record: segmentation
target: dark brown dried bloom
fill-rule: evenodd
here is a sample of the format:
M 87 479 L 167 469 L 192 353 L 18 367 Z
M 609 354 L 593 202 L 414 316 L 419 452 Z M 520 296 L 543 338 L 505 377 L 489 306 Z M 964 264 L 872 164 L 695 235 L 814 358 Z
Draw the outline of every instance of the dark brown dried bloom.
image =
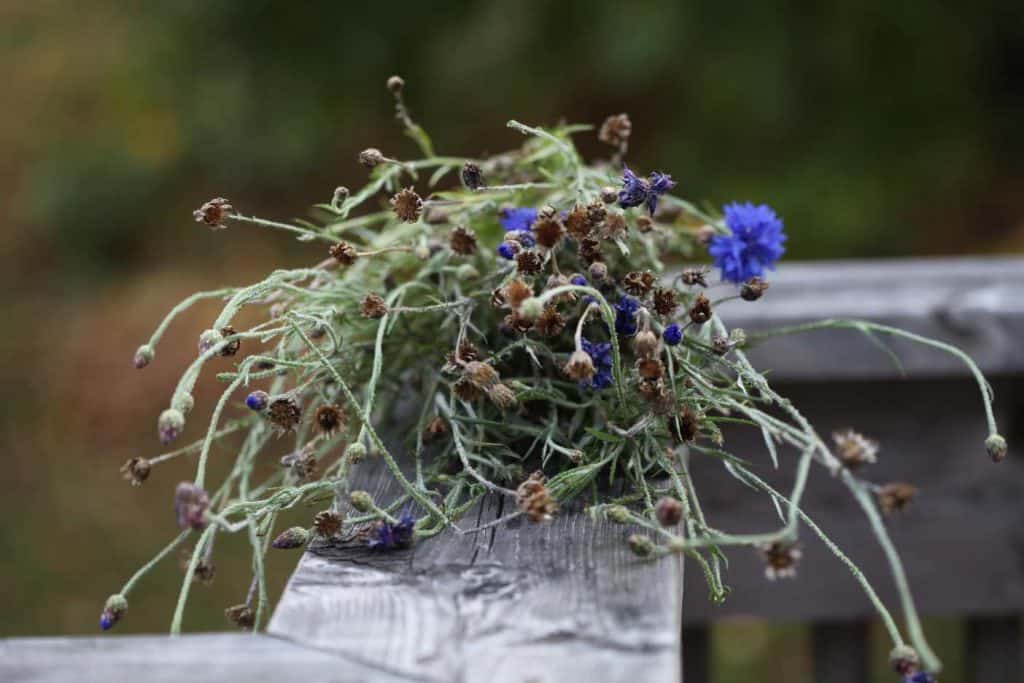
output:
M 540 255 L 534 250 L 525 250 L 518 253 L 515 258 L 518 272 L 528 275 L 539 273 L 543 265 L 543 261 Z
M 600 241 L 592 237 L 585 237 L 579 241 L 579 252 L 581 260 L 588 265 L 603 260 Z
M 616 212 L 609 212 L 604 222 L 601 232 L 602 238 L 608 240 L 624 237 L 628 231 L 628 225 L 623 214 Z
M 678 307 L 675 290 L 664 288 L 655 288 L 653 295 L 653 303 L 655 311 L 659 314 L 665 316 L 669 316 L 673 314 Z
M 901 676 L 909 677 L 919 672 L 920 665 L 920 657 L 912 647 L 905 645 L 895 647 L 890 653 L 889 658 L 889 662 L 891 669 Z
M 534 522 L 550 520 L 557 511 L 558 506 L 546 486 L 546 478 L 541 471 L 535 471 L 516 489 L 518 507 Z
M 636 218 L 636 223 L 638 232 L 643 233 L 647 233 L 652 231 L 654 227 L 654 223 L 652 219 L 644 214 Z
M 472 230 L 462 226 L 456 226 L 449 235 L 449 244 L 452 251 L 461 255 L 470 255 L 476 252 L 477 248 L 477 239 L 476 234 Z
M 755 277 L 742 284 L 740 291 L 740 297 L 747 301 L 755 301 L 761 298 L 770 285 L 770 284 L 759 277 Z
M 209 506 L 209 496 L 205 490 L 191 482 L 180 482 L 176 488 L 175 497 L 175 507 L 178 526 L 183 530 L 187 529 L 202 530 L 206 528 L 208 522 L 206 513 Z
M 319 407 L 315 414 L 315 422 L 320 432 L 328 436 L 333 434 L 343 428 L 346 421 L 346 417 L 345 413 L 341 407 L 335 404 L 326 404 Z
M 708 283 L 705 276 L 709 273 L 709 269 L 705 267 L 698 268 L 688 268 L 684 269 L 681 275 L 681 281 L 687 286 L 699 285 L 703 287 L 708 287 Z
M 234 210 L 232 206 L 227 199 L 219 197 L 210 200 L 205 203 L 198 209 L 193 212 L 194 219 L 198 222 L 203 223 L 211 228 L 215 230 L 224 229 L 227 227 L 224 223 L 225 218 L 229 217 Z
M 422 200 L 412 187 L 408 187 L 397 193 L 390 201 L 394 212 L 398 219 L 404 222 L 411 223 L 415 223 L 419 219 L 423 204 Z
M 639 358 L 649 358 L 655 356 L 659 349 L 659 337 L 647 328 L 637 334 L 633 341 L 634 351 Z
M 425 442 L 429 442 L 447 434 L 448 430 L 447 422 L 440 416 L 435 416 L 424 428 L 422 437 Z
M 285 397 L 276 399 L 269 404 L 267 411 L 267 415 L 275 430 L 280 433 L 292 431 L 298 426 L 301 418 L 301 410 L 295 400 L 289 397 Z
M 572 284 L 568 276 L 560 273 L 550 275 L 545 285 L 545 291 L 554 289 Z M 550 301 L 555 304 L 564 302 L 571 303 L 576 300 L 576 295 L 572 292 L 567 292 L 553 297 Z
M 467 402 L 472 402 L 477 400 L 481 397 L 482 393 L 479 388 L 474 385 L 471 381 L 464 377 L 462 377 L 455 382 L 453 386 L 453 390 L 456 396 L 461 400 Z
M 881 486 L 876 493 L 878 503 L 883 512 L 888 515 L 898 511 L 902 511 L 913 501 L 917 494 L 918 490 L 916 487 L 910 484 L 901 482 L 894 482 Z
M 618 200 L 618 189 L 612 186 L 603 186 L 600 191 L 600 199 L 606 204 L 615 204 Z
M 526 334 L 534 325 L 534 320 L 528 317 L 522 315 L 518 312 L 514 312 L 504 317 L 501 326 L 502 333 L 511 336 Z
M 655 281 L 654 275 L 649 271 L 632 271 L 628 273 L 623 277 L 622 284 L 623 288 L 631 295 L 639 297 L 644 297 L 649 292 Z
M 567 214 L 565 225 L 568 233 L 578 240 L 590 234 L 591 228 L 587 210 L 584 206 L 577 205 Z
M 699 434 L 700 424 L 700 420 L 699 416 L 693 409 L 686 405 L 683 405 L 676 416 L 668 420 L 671 433 L 679 442 L 691 442 L 695 440 Z
M 655 514 L 657 519 L 662 526 L 667 527 L 675 526 L 681 521 L 683 510 L 682 503 L 674 497 L 667 496 L 658 500 L 655 506 Z
M 542 246 L 549 249 L 554 248 L 561 241 L 564 234 L 564 228 L 556 213 L 555 216 L 539 218 L 534 225 L 534 233 L 537 243 Z
M 503 297 L 506 303 L 514 309 L 519 308 L 523 301 L 534 295 L 533 288 L 524 281 L 516 279 L 509 282 L 502 290 Z
M 632 127 L 629 116 L 625 113 L 607 116 L 599 130 L 598 137 L 600 141 L 611 146 L 618 147 L 627 143 L 631 135 Z
M 255 622 L 255 615 L 252 609 L 246 604 L 241 604 L 228 607 L 225 610 L 225 617 L 240 628 L 244 630 L 251 630 Z
M 288 454 L 282 457 L 280 461 L 282 466 L 288 468 L 292 476 L 299 482 L 306 482 L 315 480 L 318 470 L 318 464 L 312 442 L 305 447 L 297 451 Z
M 588 224 L 592 232 L 596 230 L 604 223 L 608 214 L 607 208 L 603 202 L 599 200 L 594 200 L 586 205 L 587 217 Z
M 151 471 L 151 466 L 150 461 L 142 457 L 134 457 L 125 462 L 120 469 L 121 474 L 125 480 L 130 481 L 132 486 L 141 486 L 147 479 Z
M 240 349 L 241 339 L 235 339 L 225 344 L 220 350 L 218 354 L 224 357 L 234 356 Z M 219 330 L 222 336 L 226 338 L 233 336 L 237 334 L 236 330 L 231 326 L 225 326 Z
M 850 469 L 856 469 L 865 464 L 870 464 L 876 462 L 879 448 L 879 443 L 851 429 L 832 433 L 832 438 L 836 445 L 837 454 L 843 465 Z
M 645 358 L 637 361 L 636 365 L 638 373 L 641 378 L 648 380 L 661 378 L 664 374 L 664 367 L 661 361 L 656 358 Z
M 488 397 L 494 405 L 504 412 L 505 411 L 515 406 L 517 401 L 514 390 L 502 383 L 497 383 L 484 390 Z
M 475 361 L 480 359 L 480 355 L 479 351 L 474 344 L 467 339 L 462 339 L 459 343 L 457 349 L 449 353 L 447 357 L 447 365 L 451 367 L 457 367 L 460 365 L 459 361 L 467 363 L 471 361 Z
M 214 581 L 216 574 L 216 565 L 211 559 L 200 559 L 195 568 L 193 575 L 193 581 L 201 583 L 205 585 L 210 585 Z
M 321 538 L 329 539 L 334 537 L 341 531 L 343 523 L 343 517 L 339 514 L 331 510 L 325 510 L 316 514 L 314 518 L 313 525 L 316 532 Z
M 643 379 L 639 382 L 637 387 L 638 391 L 647 403 L 650 410 L 657 414 L 667 414 L 672 410 L 673 406 L 672 396 L 666 391 L 664 381 L 660 378 L 655 379 Z
M 552 305 L 547 305 L 534 324 L 534 328 L 542 335 L 550 337 L 558 336 L 565 329 L 566 323 L 564 316 Z
M 795 577 L 797 564 L 802 555 L 800 548 L 795 543 L 779 541 L 761 545 L 759 549 L 766 564 L 765 569 L 766 578 L 770 580 Z
M 702 324 L 707 322 L 712 316 L 712 306 L 710 300 L 702 294 L 699 293 L 689 311 L 689 318 L 696 324 Z
M 363 300 L 361 304 L 361 313 L 364 317 L 372 319 L 378 319 L 383 317 L 387 314 L 388 310 L 386 303 L 382 297 L 374 293 L 369 293 Z
M 467 379 L 479 388 L 486 389 L 494 385 L 499 379 L 499 373 L 490 365 L 484 362 L 478 361 L 472 361 L 465 365 L 463 371 L 463 377 Z
M 373 148 L 368 148 L 361 151 L 358 156 L 359 163 L 365 167 L 369 168 L 373 168 L 385 161 L 385 158 L 379 149 Z
M 477 164 L 467 161 L 463 166 L 461 173 L 462 180 L 466 187 L 473 191 L 487 186 L 481 169 Z
M 720 356 L 726 355 L 732 349 L 732 342 L 728 336 L 719 334 L 712 337 L 712 349 L 714 353 Z
M 334 245 L 329 250 L 330 256 L 343 266 L 349 266 L 353 264 L 358 257 L 357 250 L 349 243 L 342 241 Z
M 581 349 L 577 349 L 571 355 L 563 370 L 570 378 L 579 381 L 589 381 L 596 375 L 596 369 L 592 357 L 587 353 Z

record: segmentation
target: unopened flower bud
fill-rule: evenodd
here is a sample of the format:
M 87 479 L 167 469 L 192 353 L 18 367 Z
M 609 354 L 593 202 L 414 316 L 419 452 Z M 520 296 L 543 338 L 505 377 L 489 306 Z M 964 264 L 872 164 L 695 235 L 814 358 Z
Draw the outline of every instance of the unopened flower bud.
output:
M 387 79 L 387 87 L 392 93 L 397 94 L 402 92 L 405 84 L 404 79 L 397 75 L 393 75 Z
M 430 250 L 427 246 L 419 245 L 414 248 L 413 254 L 417 259 L 426 261 L 430 256 Z
M 994 462 L 1000 462 L 1005 459 L 1008 451 L 1008 447 L 1005 438 L 998 434 L 992 434 L 986 439 L 985 444 L 986 449 L 989 455 Z
M 350 501 L 352 505 L 357 511 L 365 513 L 371 512 L 375 505 L 373 498 L 367 491 L 358 490 L 351 493 L 350 497 Z
M 525 299 L 518 308 L 518 312 L 521 317 L 530 320 L 535 320 L 540 317 L 544 310 L 544 304 L 536 297 L 531 296 Z
M 610 505 L 605 510 L 606 519 L 616 524 L 629 524 L 631 521 L 631 517 L 627 508 L 622 505 Z
M 637 334 L 633 342 L 635 353 L 642 358 L 648 358 L 652 357 L 657 353 L 659 344 L 658 338 L 656 334 L 650 330 L 644 330 Z
M 601 188 L 600 193 L 601 200 L 606 204 L 614 204 L 618 199 L 618 189 L 611 186 L 606 186 Z
M 272 547 L 276 549 L 292 549 L 301 547 L 305 545 L 309 538 L 309 533 L 306 529 L 296 526 L 287 529 L 277 536 L 272 543 Z
M 600 283 L 606 279 L 608 274 L 608 269 L 606 264 L 600 261 L 596 261 L 589 266 L 588 271 L 590 280 L 596 283 Z
M 384 162 L 385 158 L 379 149 L 373 148 L 367 148 L 360 152 L 358 156 L 359 163 L 365 167 L 369 168 L 373 168 Z
M 640 557 L 647 557 L 653 553 L 655 546 L 653 541 L 647 536 L 639 534 L 631 534 L 628 539 L 628 543 L 631 550 L 634 554 Z
M 254 411 L 259 412 L 265 410 L 271 398 L 267 392 L 260 390 L 252 391 L 247 397 L 246 402 L 247 407 Z
M 155 356 L 155 352 L 151 345 L 145 344 L 138 348 L 134 356 L 133 361 L 135 368 L 140 369 L 147 367 L 151 363 Z
M 127 612 L 128 604 L 126 597 L 121 594 L 113 594 L 107 600 L 100 619 L 100 626 L 102 630 L 107 631 L 119 622 Z
M 902 676 L 910 676 L 917 672 L 920 666 L 919 654 L 911 647 L 906 645 L 901 645 L 893 649 L 889 656 L 889 662 L 892 670 Z
M 198 349 L 200 355 L 205 354 L 217 345 L 224 341 L 224 336 L 218 330 L 212 329 L 207 329 L 199 336 Z
M 184 391 L 175 393 L 172 399 L 171 408 L 179 411 L 184 415 L 189 414 L 194 406 L 194 398 L 191 393 Z
M 456 276 L 459 280 L 464 281 L 475 279 L 480 275 L 479 270 L 471 264 L 466 263 L 459 266 L 456 270 Z
M 367 453 L 367 449 L 362 443 L 354 442 L 348 446 L 345 452 L 345 455 L 348 459 L 350 463 L 355 464 L 363 460 Z
M 596 375 L 596 369 L 592 357 L 581 349 L 577 349 L 570 357 L 564 368 L 564 373 L 576 381 L 589 381 Z
M 181 411 L 173 408 L 171 408 L 162 412 L 158 420 L 158 432 L 159 438 L 162 444 L 166 445 L 172 442 L 180 435 L 185 423 L 185 417 Z
M 683 509 L 681 502 L 673 497 L 666 496 L 660 499 L 655 506 L 655 511 L 656 517 L 660 524 L 665 527 L 671 527 L 676 525 L 681 521 Z

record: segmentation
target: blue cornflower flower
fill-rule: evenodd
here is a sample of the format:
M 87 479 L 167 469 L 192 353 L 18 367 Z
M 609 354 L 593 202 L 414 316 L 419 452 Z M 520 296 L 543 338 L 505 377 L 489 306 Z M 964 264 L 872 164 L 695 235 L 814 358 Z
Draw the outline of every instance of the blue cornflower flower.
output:
M 514 259 L 517 252 L 516 246 L 509 242 L 503 242 L 498 246 L 497 251 L 498 255 L 507 260 L 511 260 Z
M 724 207 L 726 223 L 732 235 L 714 235 L 709 246 L 709 253 L 722 272 L 722 279 L 736 283 L 742 283 L 753 277 L 761 277 L 765 270 L 774 270 L 775 263 L 785 252 L 783 245 L 787 238 L 783 231 L 783 222 L 768 205 L 755 205 L 748 202 L 728 204 Z
M 532 224 L 536 221 L 538 214 L 538 210 L 533 208 L 523 207 L 521 208 L 513 208 L 503 209 L 500 213 L 500 217 L 499 222 L 506 231 L 530 231 Z
M 631 336 L 635 334 L 637 330 L 637 326 L 635 318 L 640 306 L 639 300 L 624 294 L 618 303 L 614 305 L 616 312 L 615 328 L 617 333 L 624 336 Z
M 577 274 L 570 280 L 571 284 L 578 286 L 588 286 L 589 284 L 588 280 L 584 276 Z
M 612 386 L 614 382 L 612 346 L 610 342 L 592 342 L 582 337 L 581 342 L 581 349 L 590 356 L 596 369 L 596 373 L 590 381 L 580 382 L 580 387 L 599 390 Z
M 675 323 L 672 323 L 663 330 L 663 338 L 666 344 L 670 346 L 674 346 L 680 344 L 683 338 L 683 331 L 679 324 Z
M 650 215 L 654 216 L 660 197 L 676 186 L 670 175 L 659 172 L 652 172 L 648 179 L 643 179 L 631 171 L 628 167 L 624 166 L 623 180 L 623 188 L 619 193 L 619 205 L 623 208 L 631 208 L 646 204 Z
M 246 404 L 251 410 L 259 412 L 263 411 L 268 405 L 270 397 L 265 391 L 258 390 L 249 394 L 246 399 Z
M 371 549 L 386 550 L 408 548 L 412 546 L 414 528 L 416 520 L 410 511 L 404 511 L 397 523 L 393 524 L 380 519 L 373 527 L 367 543 Z

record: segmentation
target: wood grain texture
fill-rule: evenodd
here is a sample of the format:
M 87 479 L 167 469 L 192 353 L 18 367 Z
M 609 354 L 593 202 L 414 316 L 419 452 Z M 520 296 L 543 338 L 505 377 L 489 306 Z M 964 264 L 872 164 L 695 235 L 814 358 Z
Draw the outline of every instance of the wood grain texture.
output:
M 1024 371 L 1024 357 L 1020 342 L 1024 337 L 1024 258 L 983 258 L 932 259 L 787 263 L 769 277 L 771 287 L 763 299 L 755 303 L 735 301 L 723 306 L 719 312 L 729 327 L 756 331 L 832 318 L 858 318 L 902 328 L 909 331 L 950 342 L 964 349 L 987 373 L 1000 374 Z M 899 371 L 881 350 L 855 330 L 827 330 L 768 340 L 750 354 L 759 368 L 770 369 L 776 378 L 817 382 L 838 378 L 857 380 L 899 377 Z M 882 337 L 899 354 L 908 373 L 915 377 L 965 376 L 964 364 L 948 354 L 901 340 Z
M 818 622 L 811 626 L 811 646 L 814 675 L 814 681 L 833 683 L 861 683 L 870 680 L 870 666 L 871 656 L 869 622 L 861 620 L 844 622 Z
M 537 683 L 577 680 L 672 682 L 680 679 L 681 563 L 674 559 L 658 562 L 641 561 L 627 550 L 624 528 L 595 520 L 576 510 L 565 510 L 551 522 L 535 524 L 520 517 L 499 527 L 461 535 L 450 531 L 422 542 L 411 550 L 377 554 L 354 542 L 317 546 L 305 555 L 289 583 L 269 625 L 269 633 L 325 651 L 341 653 L 367 666 L 410 680 Z M 485 524 L 510 511 L 497 497 L 487 499 L 461 522 L 465 528 Z M 382 500 L 393 490 L 391 477 L 379 471 L 371 476 L 369 490 Z
M 277 683 L 288 680 L 302 680 L 320 683 L 357 683 L 370 680 L 381 683 L 398 683 L 398 679 L 340 656 L 300 647 L 281 639 L 263 635 L 243 634 L 201 634 L 171 638 L 167 636 L 135 636 L 48 638 L 20 638 L 0 640 L 0 681 L 7 683 L 135 683 L 142 681 L 149 683 L 206 683 L 238 681 L 249 683 Z

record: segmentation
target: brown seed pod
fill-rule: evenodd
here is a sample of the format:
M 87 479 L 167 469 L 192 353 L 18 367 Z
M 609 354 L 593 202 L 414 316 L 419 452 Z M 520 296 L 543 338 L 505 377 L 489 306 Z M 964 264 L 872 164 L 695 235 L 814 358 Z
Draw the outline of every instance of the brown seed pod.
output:
M 285 397 L 276 399 L 269 404 L 267 411 L 267 415 L 275 430 L 281 433 L 292 431 L 298 426 L 301 418 L 301 410 L 295 400 L 289 397 Z
M 224 229 L 227 227 L 224 223 L 225 219 L 230 216 L 234 209 L 227 199 L 219 197 L 210 200 L 193 212 L 194 219 L 198 222 L 202 223 L 214 230 Z
M 326 404 L 319 407 L 315 414 L 314 420 L 320 432 L 326 435 L 331 435 L 343 428 L 347 419 L 343 410 L 340 406 L 333 404 Z
M 515 279 L 511 281 L 503 288 L 502 293 L 504 301 L 514 309 L 519 308 L 523 301 L 530 297 L 534 296 L 533 288 L 528 284 L 522 280 Z
M 539 273 L 543 266 L 543 260 L 536 250 L 529 249 L 518 252 L 515 257 L 518 272 L 527 275 L 533 275 Z
M 625 113 L 615 115 L 611 115 L 606 118 L 599 129 L 598 138 L 603 143 L 616 147 L 626 144 L 631 136 L 632 126 L 629 116 Z
M 476 235 L 472 230 L 462 226 L 458 226 L 450 232 L 449 245 L 453 252 L 462 255 L 471 255 L 477 251 L 477 239 Z
M 655 311 L 659 314 L 665 316 L 669 316 L 673 314 L 678 307 L 675 290 L 664 288 L 655 288 L 653 295 L 653 303 Z
M 516 491 L 516 497 L 519 508 L 534 522 L 539 522 L 549 520 L 557 513 L 559 507 L 546 486 L 546 478 L 542 472 L 536 471 L 520 484 Z
M 342 241 L 334 245 L 329 250 L 330 256 L 336 260 L 341 265 L 346 267 L 351 265 L 357 260 L 358 256 L 357 250 L 349 243 Z
M 419 220 L 423 204 L 422 200 L 411 186 L 400 191 L 390 200 L 394 213 L 401 221 L 409 223 L 414 223 Z
M 632 271 L 628 273 L 623 277 L 622 284 L 623 288 L 631 295 L 639 297 L 644 297 L 649 292 L 655 281 L 654 275 L 649 271 Z
M 710 300 L 702 294 L 699 293 L 689 311 L 689 316 L 692 322 L 699 325 L 707 322 L 712 316 L 712 308 Z
M 343 517 L 339 514 L 331 510 L 325 510 L 316 514 L 314 518 L 313 525 L 317 533 L 321 538 L 328 539 L 335 537 L 341 531 L 343 523 Z
M 577 240 L 581 239 L 589 235 L 591 229 L 588 214 L 586 207 L 577 205 L 566 215 L 565 226 L 569 234 Z
M 120 469 L 120 471 L 124 479 L 130 482 L 132 486 L 141 486 L 147 479 L 151 471 L 151 465 L 148 459 L 140 457 L 134 457 L 125 462 Z
M 226 357 L 234 356 L 240 349 L 241 339 L 234 339 L 223 346 L 219 352 L 219 355 Z M 226 338 L 236 335 L 237 331 L 231 326 L 225 326 L 219 330 L 222 336 Z
M 543 247 L 551 249 L 557 246 L 562 240 L 565 230 L 563 225 L 556 215 L 555 216 L 539 218 L 534 225 L 534 233 L 537 243 Z
M 374 319 L 378 319 L 383 317 L 387 314 L 388 310 L 386 303 L 382 297 L 374 293 L 369 293 L 363 300 L 361 304 L 361 313 L 363 317 Z

